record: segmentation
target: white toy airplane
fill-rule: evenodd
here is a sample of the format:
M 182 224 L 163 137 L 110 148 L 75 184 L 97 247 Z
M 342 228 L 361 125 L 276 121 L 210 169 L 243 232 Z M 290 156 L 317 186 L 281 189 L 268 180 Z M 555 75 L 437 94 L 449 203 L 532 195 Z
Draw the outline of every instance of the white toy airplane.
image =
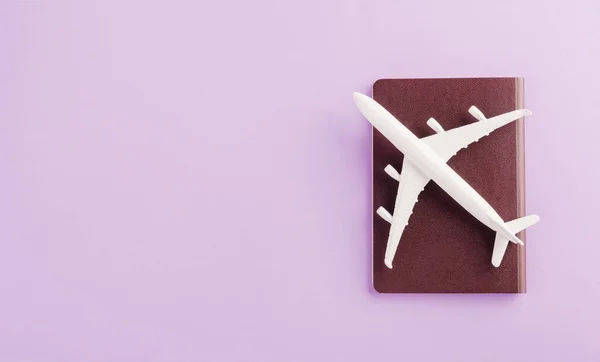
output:
M 393 216 L 381 206 L 376 213 L 390 223 L 391 227 L 385 254 L 385 264 L 390 270 L 401 237 L 419 194 L 431 179 L 478 220 L 496 232 L 492 258 L 492 263 L 496 268 L 500 265 L 509 241 L 522 245 L 524 244 L 515 234 L 540 221 L 536 214 L 505 222 L 484 198 L 480 195 L 446 163 L 453 156 L 461 149 L 480 139 L 496 129 L 532 113 L 527 110 L 517 110 L 487 119 L 480 110 L 473 106 L 468 111 L 479 121 L 447 131 L 432 117 L 426 122 L 437 134 L 419 139 L 382 106 L 367 96 L 355 92 L 352 97 L 361 112 L 373 126 L 404 154 L 404 158 L 401 175 L 390 164 L 384 168 L 385 172 L 399 183 Z

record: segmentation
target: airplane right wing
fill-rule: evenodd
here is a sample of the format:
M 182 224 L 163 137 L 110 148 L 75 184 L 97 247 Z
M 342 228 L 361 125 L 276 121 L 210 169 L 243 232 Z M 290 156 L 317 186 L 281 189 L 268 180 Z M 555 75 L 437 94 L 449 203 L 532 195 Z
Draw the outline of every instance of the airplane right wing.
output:
M 420 193 L 431 179 L 424 176 L 405 156 L 400 176 L 391 166 L 386 167 L 385 171 L 399 182 L 399 186 L 396 198 L 393 215 L 391 221 L 391 226 L 386 249 L 385 258 L 385 265 L 391 269 L 393 260 L 401 237 Z M 385 214 L 381 208 L 377 211 L 379 215 Z
M 530 111 L 525 109 L 517 110 L 503 114 L 488 119 L 477 107 L 473 106 L 468 111 L 479 121 L 474 123 L 468 124 L 460 127 L 445 131 L 438 122 L 431 118 L 427 123 L 432 129 L 436 131 L 436 134 L 422 138 L 423 141 L 437 154 L 446 162 L 455 155 L 460 149 L 465 148 L 474 142 L 476 142 L 481 138 L 488 135 L 495 130 L 509 123 L 526 116 L 531 115 Z

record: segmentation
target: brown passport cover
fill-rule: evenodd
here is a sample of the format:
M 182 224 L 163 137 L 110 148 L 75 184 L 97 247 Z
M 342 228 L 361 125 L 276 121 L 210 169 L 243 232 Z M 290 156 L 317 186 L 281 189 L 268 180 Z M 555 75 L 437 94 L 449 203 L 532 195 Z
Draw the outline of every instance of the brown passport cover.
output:
M 376 291 L 383 293 L 522 293 L 526 292 L 525 248 L 510 243 L 499 269 L 492 266 L 491 259 L 495 233 L 473 217 L 434 183 L 430 182 L 420 195 L 402 237 L 391 270 L 384 265 L 384 256 L 390 225 L 374 213 L 380 205 L 393 212 L 398 183 L 383 171 L 388 163 L 401 172 L 403 156 L 386 138 L 373 128 L 373 284 Z M 523 107 L 523 78 L 448 78 L 444 79 L 383 79 L 376 81 L 373 87 L 373 98 L 390 112 L 419 138 L 435 133 L 425 123 L 432 116 L 447 130 L 477 121 L 467 112 L 470 106 L 475 104 L 488 118 Z M 522 119 L 498 129 L 467 148 L 459 151 L 448 163 L 491 204 L 506 222 L 525 215 L 524 174 L 524 132 Z M 522 231 L 518 236 L 525 241 L 525 235 Z

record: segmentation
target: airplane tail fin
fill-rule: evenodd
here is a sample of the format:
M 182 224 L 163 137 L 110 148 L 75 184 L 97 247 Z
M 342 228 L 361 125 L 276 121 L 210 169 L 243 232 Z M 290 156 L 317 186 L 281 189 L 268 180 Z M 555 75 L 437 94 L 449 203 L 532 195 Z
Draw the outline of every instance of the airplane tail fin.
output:
M 502 260 L 509 242 L 510 241 L 518 243 L 522 245 L 522 241 L 515 236 L 515 234 L 539 222 L 540 218 L 536 215 L 529 215 L 524 217 L 507 222 L 503 224 L 498 224 L 499 229 L 496 234 L 492 259 L 492 263 L 495 267 L 499 266 Z

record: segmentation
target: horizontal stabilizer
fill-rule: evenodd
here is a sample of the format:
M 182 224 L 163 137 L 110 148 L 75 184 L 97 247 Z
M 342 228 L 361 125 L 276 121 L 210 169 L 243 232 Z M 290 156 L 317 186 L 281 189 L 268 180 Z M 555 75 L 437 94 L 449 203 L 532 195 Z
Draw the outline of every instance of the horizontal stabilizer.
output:
M 524 217 L 507 222 L 506 225 L 511 232 L 516 233 L 517 233 L 533 225 L 534 225 L 540 221 L 540 219 L 538 215 L 529 215 Z
M 500 234 L 505 238 L 516 244 L 524 245 L 524 244 L 515 234 L 502 220 L 498 220 L 494 217 L 490 215 L 490 220 L 493 225 L 496 226 L 492 229 L 494 230 L 499 234 Z
M 493 250 L 492 261 L 492 266 L 499 267 L 501 263 L 505 253 L 508 246 L 509 240 L 506 235 L 506 232 L 497 231 Z M 517 233 L 535 224 L 540 220 L 539 216 L 535 215 L 529 215 L 527 216 L 513 220 L 504 224 L 503 224 L 508 233 L 513 234 Z
M 496 233 L 493 250 L 492 258 L 491 262 L 494 267 L 499 267 L 501 263 L 505 253 L 508 246 L 509 241 L 504 236 L 499 233 Z

